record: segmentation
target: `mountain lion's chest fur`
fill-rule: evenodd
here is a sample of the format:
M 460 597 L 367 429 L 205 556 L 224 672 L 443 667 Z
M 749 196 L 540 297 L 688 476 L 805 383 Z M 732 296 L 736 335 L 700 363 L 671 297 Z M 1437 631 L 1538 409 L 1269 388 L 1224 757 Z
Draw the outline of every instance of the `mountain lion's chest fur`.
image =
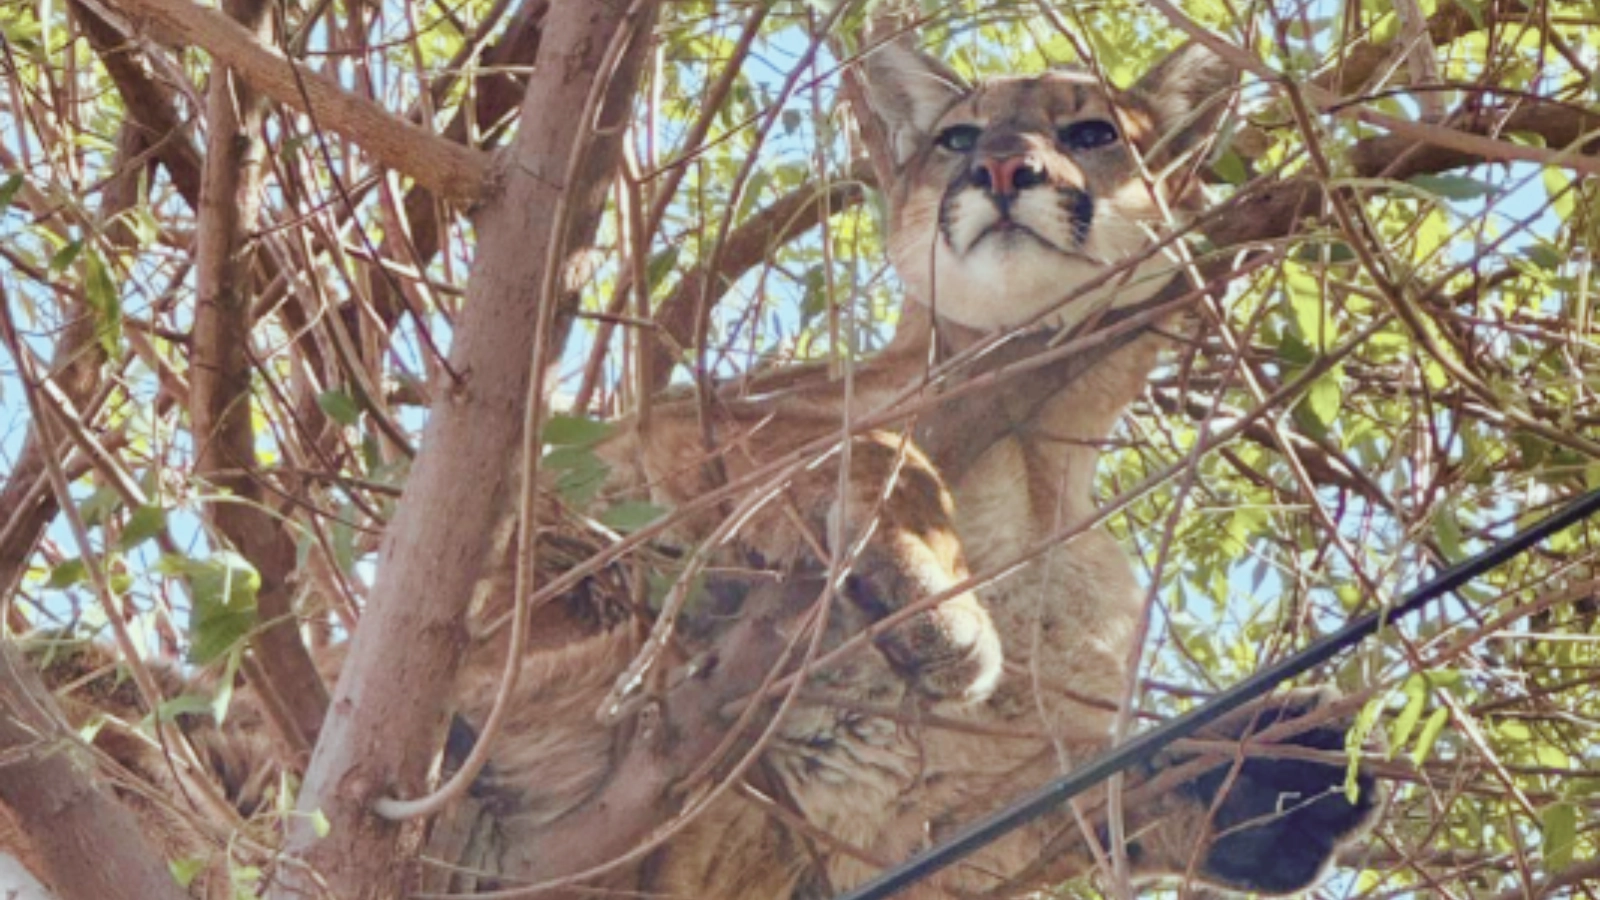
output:
M 751 804 L 731 800 L 660 860 L 652 888 L 706 897 L 786 896 L 799 885 L 826 894 L 853 884 L 1102 747 L 1124 690 L 1144 597 L 1119 546 L 1095 528 L 1018 565 L 1040 540 L 1093 517 L 1092 480 L 1100 450 L 1126 405 L 1141 392 L 1161 342 L 1148 334 L 1134 340 L 1044 402 L 1027 420 L 991 422 L 999 431 L 969 437 L 988 446 L 958 473 L 934 457 L 954 497 L 954 525 L 973 572 L 1011 571 L 978 591 L 1004 648 L 1003 675 L 981 702 L 920 704 L 889 668 L 864 659 L 834 690 L 844 698 L 838 705 L 808 705 L 789 715 L 764 760 L 775 802 L 787 805 L 840 845 L 810 841 L 821 868 L 800 860 L 790 866 L 732 865 L 729 858 L 771 858 L 775 848 L 806 842 Z M 891 45 L 869 69 L 878 110 L 890 123 L 906 169 L 893 194 L 892 259 L 916 301 L 932 309 L 947 350 L 958 351 L 996 329 L 1034 322 L 1061 329 L 1085 319 L 1088 309 L 1140 302 L 1164 284 L 1171 266 L 1157 261 L 1102 290 L 1053 310 L 1080 285 L 1148 245 L 1144 226 L 1160 226 L 1158 195 L 1175 209 L 1193 204 L 1192 194 L 1142 181 L 1128 144 L 1138 145 L 1155 167 L 1182 148 L 1177 140 L 1158 150 L 1154 139 L 1220 87 L 1215 73 L 1196 74 L 1194 84 L 1167 83 L 1184 72 L 1181 59 L 1140 93 L 1120 94 L 1114 106 L 1088 76 L 1068 73 L 998 80 L 966 93 L 922 60 Z M 1038 860 L 1058 823 L 1016 833 L 934 883 L 988 889 Z M 923 374 L 925 343 L 866 363 L 857 384 L 914 385 Z

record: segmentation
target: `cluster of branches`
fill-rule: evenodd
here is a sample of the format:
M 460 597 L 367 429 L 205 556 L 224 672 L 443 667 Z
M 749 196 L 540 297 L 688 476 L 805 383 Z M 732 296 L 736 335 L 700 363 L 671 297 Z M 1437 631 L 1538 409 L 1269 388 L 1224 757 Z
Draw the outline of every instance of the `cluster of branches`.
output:
M 9 633 L 89 626 L 114 643 L 147 713 L 173 703 L 158 670 L 178 660 L 238 669 L 304 778 L 281 820 L 287 859 L 271 890 L 386 897 L 409 832 L 372 816 L 372 801 L 395 786 L 420 794 L 445 722 L 469 604 L 518 467 L 550 411 L 607 416 L 685 373 L 700 379 L 810 354 L 842 367 L 893 320 L 871 196 L 893 177 L 848 73 L 864 12 L 846 3 L 825 16 L 802 4 L 373 4 L 73 0 L 64 6 L 3 10 L 5 93 L 0 103 L 0 308 L 8 357 L 9 473 L 0 496 L 0 596 Z M 1150 62 L 1147 37 L 1205 40 L 1248 73 L 1247 105 L 1215 157 L 1216 207 L 1196 224 L 1199 330 L 1130 417 L 1103 481 L 1103 518 L 1142 555 L 1153 602 L 1142 714 L 1170 714 L 1461 555 L 1600 474 L 1592 383 L 1594 254 L 1600 227 L 1595 92 L 1600 26 L 1584 3 L 1457 2 L 1432 11 L 1406 0 L 1380 10 L 1351 1 L 1328 20 L 1323 5 L 1154 2 L 1065 9 L 1023 3 L 944 11 L 920 25 L 925 42 L 975 73 L 1075 59 L 1117 80 Z M 1390 821 L 1358 860 L 1361 892 L 1546 895 L 1582 881 L 1595 854 L 1595 611 L 1588 534 L 1574 535 L 1336 672 L 1365 728 L 1387 730 L 1402 791 Z M 165 867 L 114 805 L 63 801 L 100 795 L 68 752 L 0 754 L 0 794 L 19 818 L 80 839 L 49 842 L 62 896 L 174 896 Z M 965 374 L 940 440 L 1001 393 L 1023 405 L 1094 355 L 1091 345 L 1045 350 L 1020 341 Z M 65 733 L 47 695 L 9 648 L 4 749 L 54 747 Z M 321 681 L 310 651 L 355 634 L 336 696 Z M 536 617 L 535 640 L 553 647 L 578 629 L 552 605 Z M 183 764 L 182 737 L 160 713 L 149 724 Z M 236 827 L 215 798 L 197 797 L 193 816 Z M 846 106 L 861 119 L 860 144 L 833 113 Z M 659 757 L 661 781 L 691 765 Z

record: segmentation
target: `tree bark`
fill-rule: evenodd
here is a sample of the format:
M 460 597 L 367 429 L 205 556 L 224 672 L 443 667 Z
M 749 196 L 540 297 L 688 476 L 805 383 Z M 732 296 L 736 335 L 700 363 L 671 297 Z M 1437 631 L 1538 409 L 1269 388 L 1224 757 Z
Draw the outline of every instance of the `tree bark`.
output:
M 184 900 L 185 896 L 131 811 L 96 785 L 88 775 L 97 770 L 94 759 L 65 728 L 52 698 L 9 642 L 0 641 L 0 752 L 8 761 L 0 767 L 0 798 L 15 815 L 25 834 L 49 838 L 32 842 L 45 878 L 60 900 L 102 900 L 119 897 L 137 897 L 143 900 Z
M 264 509 L 251 411 L 252 363 L 250 352 L 253 247 L 248 243 L 248 231 L 259 218 L 264 148 L 261 131 L 266 107 L 259 94 L 225 65 L 215 66 L 207 100 L 208 138 L 203 176 L 196 259 L 197 297 L 191 361 L 191 422 L 196 451 L 195 475 L 232 495 L 205 508 L 210 526 L 259 571 L 261 582 L 257 597 L 258 619 L 266 625 L 255 634 L 253 646 L 269 683 L 259 687 L 282 698 L 294 726 L 282 737 L 299 752 L 308 752 L 320 727 L 328 697 L 299 635 L 289 582 L 296 565 L 295 545 L 279 521 Z M 269 0 L 227 0 L 225 12 L 264 40 L 273 27 Z
M 200 155 L 179 118 L 175 93 L 170 86 L 151 76 L 144 52 L 137 44 L 127 40 L 109 23 L 81 2 L 73 2 L 70 7 L 88 41 L 117 88 L 127 109 L 127 120 L 123 127 L 135 127 L 167 170 L 173 185 L 192 209 L 198 209 L 202 168 Z
M 476 221 L 479 240 L 464 314 L 450 357 L 462 380 L 437 389 L 419 455 L 385 540 L 375 588 L 334 695 L 329 717 L 289 825 L 285 854 L 306 864 L 283 867 L 270 897 L 336 896 L 344 900 L 393 896 L 400 886 L 402 827 L 371 815 L 371 801 L 386 793 L 414 796 L 421 791 L 432 749 L 443 735 L 451 686 L 466 644 L 465 613 L 495 525 L 516 485 L 509 478 L 520 446 L 522 412 L 529 387 L 537 312 L 529 301 L 541 296 L 546 246 L 560 238 L 568 261 L 591 241 L 617 160 L 655 6 L 643 1 L 632 9 L 605 1 L 559 4 L 548 13 L 538 62 L 526 94 L 518 134 L 498 171 L 498 190 L 491 192 Z M 602 120 L 591 129 L 582 117 L 608 45 L 623 29 L 631 29 L 633 42 L 605 87 Z M 571 319 L 576 294 L 563 290 L 552 347 L 559 348 Z M 573 213 L 567 235 L 556 235 L 553 213 L 564 190 Z M 577 181 L 563 185 L 577 140 L 584 142 Z M 320 811 L 332 827 L 319 839 L 310 814 Z
M 117 5 L 132 17 L 150 19 L 176 38 L 207 51 L 216 65 L 229 67 L 267 97 L 294 109 L 313 114 L 319 124 L 354 141 L 388 168 L 405 173 L 447 199 L 470 202 L 478 196 L 488 164 L 487 155 L 452 142 L 391 113 L 379 105 L 342 89 L 331 79 L 288 60 L 258 33 L 223 14 L 188 0 L 117 0 Z

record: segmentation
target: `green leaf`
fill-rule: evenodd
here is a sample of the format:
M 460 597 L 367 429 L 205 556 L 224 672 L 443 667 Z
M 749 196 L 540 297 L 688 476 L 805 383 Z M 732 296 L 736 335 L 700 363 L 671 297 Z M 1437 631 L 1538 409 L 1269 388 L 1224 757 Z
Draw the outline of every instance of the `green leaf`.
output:
M 603 485 L 609 473 L 609 468 L 594 452 L 591 446 L 584 445 L 557 446 L 549 451 L 541 458 L 541 464 L 551 471 L 560 473 L 554 485 L 557 492 L 568 504 L 580 507 L 587 506 Z
M 45 584 L 46 588 L 63 589 L 81 583 L 87 578 L 88 570 L 83 559 L 79 558 L 64 561 L 53 568 Z
M 1301 405 L 1307 414 L 1312 417 L 1319 426 L 1318 431 L 1325 433 L 1337 417 L 1343 402 L 1341 375 L 1335 369 L 1318 378 L 1311 384 Z
M 809 267 L 801 278 L 805 289 L 800 305 L 801 321 L 806 322 L 826 312 L 829 297 L 826 272 L 821 263 Z
M 375 434 L 369 431 L 362 435 L 360 446 L 363 464 L 369 473 L 375 473 L 385 465 L 381 446 Z
M 1578 811 L 1576 805 L 1568 801 L 1558 801 L 1547 806 L 1539 813 L 1543 838 L 1542 845 L 1546 868 L 1553 874 L 1571 865 L 1577 836 Z
M 260 575 L 247 560 L 232 551 L 222 550 L 202 561 L 180 556 L 165 556 L 157 563 L 158 570 L 183 577 L 190 587 L 194 606 L 190 622 L 190 661 L 198 665 L 205 665 L 219 658 L 247 635 L 257 622 L 256 596 L 260 586 Z
M 1212 167 L 1216 174 L 1229 184 L 1236 185 L 1243 184 L 1248 177 L 1248 172 L 1244 159 L 1230 147 L 1216 161 Z
M 1452 510 L 1441 508 L 1434 517 L 1434 532 L 1441 551 L 1448 561 L 1460 560 L 1464 554 L 1462 544 L 1463 534 L 1458 519 Z
M 1312 265 L 1332 265 L 1352 262 L 1359 259 L 1352 247 L 1346 242 L 1334 240 L 1323 242 L 1310 242 L 1303 245 L 1295 255 L 1295 259 Z
M 1423 726 L 1411 754 L 1411 758 L 1414 764 L 1420 767 L 1427 761 L 1437 740 L 1450 720 L 1449 708 L 1441 707 L 1435 709 Z
M 1376 18 L 1369 28 L 1369 35 L 1372 43 L 1379 46 L 1386 45 L 1398 39 L 1401 33 L 1401 24 L 1397 14 L 1391 10 Z
M 179 716 L 188 715 L 210 716 L 212 708 L 211 698 L 198 694 L 186 693 L 161 702 L 156 711 L 156 717 L 163 722 L 174 722 Z
M 647 526 L 665 515 L 669 510 L 644 501 L 626 501 L 609 507 L 597 517 L 601 523 L 619 532 L 631 532 Z
M 228 873 L 233 893 L 234 900 L 259 900 L 259 894 L 254 890 L 264 875 L 258 866 L 240 865 L 236 863 L 229 866 Z
M 1355 804 L 1360 800 L 1359 780 L 1361 759 L 1360 754 L 1383 712 L 1385 699 L 1381 696 L 1375 696 L 1363 706 L 1346 735 L 1346 746 L 1348 761 L 1344 792 L 1350 803 Z
M 24 177 L 19 173 L 11 176 L 0 184 L 0 211 L 9 207 L 24 183 Z
M 109 515 L 121 507 L 122 503 L 121 496 L 112 488 L 107 485 L 98 488 L 78 505 L 78 511 L 86 526 L 93 527 L 102 524 Z
M 646 265 L 646 272 L 647 284 L 652 292 L 658 287 L 675 268 L 680 255 L 680 247 L 673 245 L 651 254 Z
M 591 470 L 604 465 L 590 446 L 559 446 L 548 451 L 541 459 L 541 465 L 548 470 L 557 471 L 572 471 Z
M 1536 243 L 1525 248 L 1520 253 L 1541 269 L 1553 272 L 1558 270 L 1565 259 L 1557 249 L 1546 243 Z
M 550 416 L 544 427 L 541 436 L 543 443 L 554 446 L 587 446 L 597 443 L 605 438 L 613 431 L 611 424 L 584 417 L 558 414 Z
M 118 544 L 123 550 L 131 549 L 159 535 L 165 530 L 167 522 L 166 511 L 158 507 L 146 505 L 137 508 L 132 512 L 122 530 Z
M 758 169 L 752 173 L 744 186 L 733 221 L 737 223 L 744 222 L 748 217 L 752 209 L 769 182 L 772 178 L 772 173 L 766 169 Z
M 565 472 L 557 479 L 555 488 L 559 496 L 570 505 L 576 507 L 587 507 L 604 485 L 609 469 L 596 461 L 597 465 L 592 468 L 573 469 Z
M 336 422 L 348 426 L 355 426 L 359 421 L 361 410 L 354 400 L 345 392 L 337 390 L 328 390 L 317 395 L 317 403 L 324 413 Z
M 48 263 L 47 269 L 53 273 L 63 272 L 70 267 L 80 254 L 84 245 L 82 240 L 71 240 L 53 254 Z
M 121 338 L 121 316 L 120 297 L 109 270 L 100 255 L 91 249 L 85 259 L 85 295 L 96 321 L 98 338 L 106 353 L 113 357 L 117 356 Z
M 1333 337 L 1331 326 L 1325 319 L 1322 286 L 1300 267 L 1287 267 L 1285 298 L 1289 306 L 1290 319 L 1294 334 L 1303 340 L 1308 347 L 1315 348 L 1325 347 Z
M 357 553 L 355 528 L 351 525 L 348 515 L 355 512 L 347 507 L 342 507 L 340 516 L 331 523 L 329 530 L 335 564 L 341 572 L 348 574 L 353 571 Z
M 1547 194 L 1551 198 L 1553 210 L 1563 222 L 1570 221 L 1576 209 L 1577 192 L 1572 186 L 1573 179 L 1562 169 L 1552 166 L 1543 168 L 1542 178 Z
M 205 858 L 195 857 L 188 857 L 173 860 L 168 863 L 169 871 L 180 886 L 187 889 L 198 875 L 205 869 L 207 864 Z
M 1572 759 L 1566 752 L 1559 747 L 1545 742 L 1535 742 L 1532 747 L 1534 757 L 1539 765 L 1558 769 L 1572 767 Z M 1564 645 L 1564 649 L 1571 645 Z
M 320 809 L 315 809 L 310 815 L 311 822 L 314 833 L 317 837 L 322 838 L 327 837 L 331 832 L 332 828 L 331 823 L 327 817 Z
M 226 655 L 226 661 L 221 677 L 217 679 L 215 695 L 211 698 L 210 715 L 218 727 L 223 725 L 232 702 L 238 669 L 245 649 L 242 645 L 236 645 Z
M 1429 698 L 1429 685 L 1426 677 L 1420 674 L 1412 674 L 1402 688 L 1407 697 L 1407 703 L 1390 727 L 1390 759 L 1399 748 L 1406 745 L 1413 731 L 1420 720 Z
M 1476 199 L 1489 195 L 1494 191 L 1494 186 L 1481 180 L 1462 175 L 1442 175 L 1420 174 L 1407 179 L 1409 183 L 1429 193 L 1444 199 L 1462 201 Z

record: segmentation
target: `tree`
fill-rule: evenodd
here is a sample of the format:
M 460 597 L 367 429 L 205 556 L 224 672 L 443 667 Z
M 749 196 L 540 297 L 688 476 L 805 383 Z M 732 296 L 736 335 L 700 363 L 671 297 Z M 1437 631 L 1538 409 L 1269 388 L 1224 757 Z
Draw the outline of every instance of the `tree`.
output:
M 0 573 L 10 634 L 68 627 L 115 645 L 154 734 L 182 757 L 178 719 L 200 709 L 164 673 L 209 667 L 248 683 L 300 784 L 261 813 L 303 865 L 280 867 L 272 891 L 320 883 L 343 896 L 389 896 L 416 834 L 370 815 L 377 796 L 424 792 L 466 635 L 468 605 L 515 498 L 524 446 L 577 507 L 594 486 L 581 431 L 666 386 L 814 359 L 843 370 L 890 339 L 899 304 L 881 260 L 883 154 L 843 67 L 864 49 L 862 7 L 472 3 L 456 6 L 226 3 L 219 12 L 184 0 L 80 1 L 0 11 L 6 51 L 0 223 L 12 470 L 1 496 Z M 1593 313 L 1600 33 L 1586 4 L 1504 2 L 1234 6 L 1197 1 L 949 8 L 919 23 L 923 42 L 968 75 L 1075 61 L 1123 85 L 1183 38 L 1212 41 L 1247 73 L 1236 123 L 1214 149 L 1212 210 L 1197 222 L 1196 274 L 1217 279 L 1188 350 L 1160 371 L 1101 478 L 1105 518 L 1143 562 L 1151 603 L 1139 714 L 1167 716 L 1469 553 L 1596 480 Z M 1386 733 L 1397 795 L 1385 827 L 1354 860 L 1353 893 L 1552 894 L 1594 875 L 1594 594 L 1589 530 L 1576 529 L 1324 673 L 1347 691 L 1362 730 Z M 153 858 L 136 830 L 102 828 L 82 848 L 137 867 Z M 555 646 L 584 628 L 557 603 L 538 612 L 531 638 Z M 618 533 L 660 526 L 667 511 L 621 506 L 596 511 Z M 344 676 L 326 691 L 311 656 L 353 634 Z M 592 559 L 598 540 L 576 557 L 538 550 L 536 587 Z M 33 769 L 0 766 L 0 792 L 23 821 L 42 812 L 7 790 Z M 214 832 L 238 826 L 202 796 L 189 813 Z M 1025 367 L 992 361 L 1000 390 L 1023 390 Z

